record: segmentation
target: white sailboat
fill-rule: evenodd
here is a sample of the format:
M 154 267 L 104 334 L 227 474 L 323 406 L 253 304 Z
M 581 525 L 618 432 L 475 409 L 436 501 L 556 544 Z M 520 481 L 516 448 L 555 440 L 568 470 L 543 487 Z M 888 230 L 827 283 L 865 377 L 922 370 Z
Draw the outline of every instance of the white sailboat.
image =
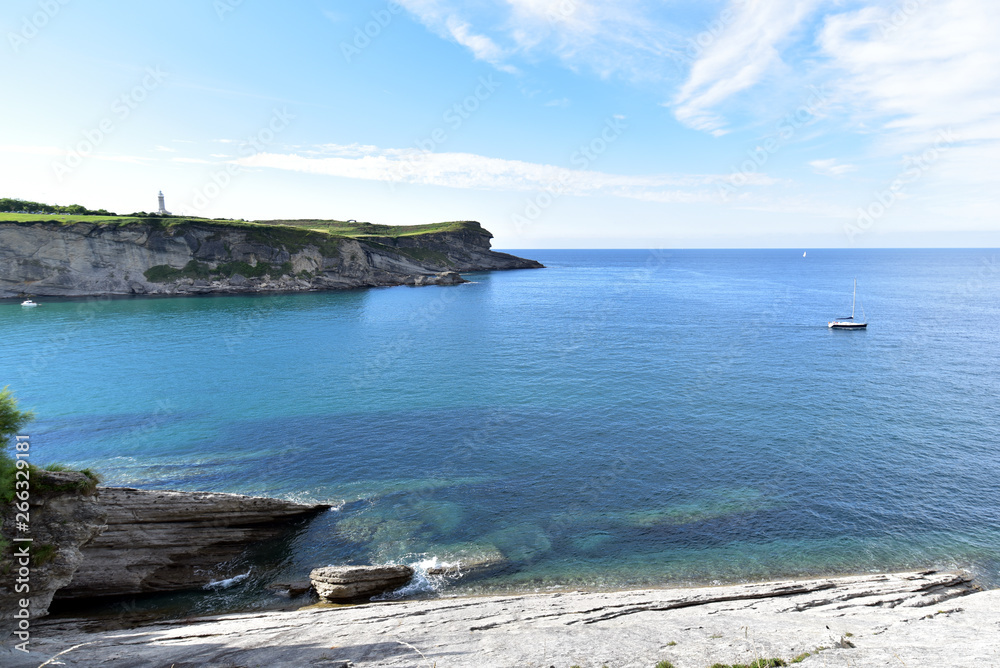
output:
M 857 281 L 855 277 L 854 284 L 854 294 L 852 300 L 852 312 L 851 316 L 828 322 L 829 329 L 866 329 L 867 325 L 866 318 L 862 304 L 861 303 L 862 313 L 862 321 L 858 323 L 855 319 L 855 305 L 857 302 Z

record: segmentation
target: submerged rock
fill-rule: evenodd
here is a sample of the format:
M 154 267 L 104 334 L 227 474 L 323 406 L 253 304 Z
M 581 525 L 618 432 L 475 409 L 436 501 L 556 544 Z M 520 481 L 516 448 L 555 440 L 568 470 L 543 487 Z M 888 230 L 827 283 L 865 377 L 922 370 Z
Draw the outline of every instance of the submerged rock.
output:
M 278 582 L 268 585 L 267 589 L 282 597 L 291 598 L 296 598 L 310 592 L 313 584 L 309 581 L 296 581 L 289 583 L 282 583 Z
M 415 573 L 414 569 L 405 565 L 378 565 L 374 566 L 331 566 L 314 569 L 310 574 L 310 579 L 319 596 L 326 601 L 347 601 L 370 597 L 397 589 L 408 583 Z
M 510 561 L 498 550 L 494 549 L 472 553 L 464 553 L 458 556 L 445 558 L 443 565 L 433 566 L 426 569 L 427 575 L 442 576 L 449 578 L 462 578 L 479 577 L 494 574 L 510 565 Z

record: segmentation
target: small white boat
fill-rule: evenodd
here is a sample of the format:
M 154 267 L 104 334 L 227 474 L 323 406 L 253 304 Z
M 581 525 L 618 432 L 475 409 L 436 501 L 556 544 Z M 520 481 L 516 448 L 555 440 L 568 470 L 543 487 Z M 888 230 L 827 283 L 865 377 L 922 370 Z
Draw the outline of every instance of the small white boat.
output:
M 861 323 L 855 320 L 855 305 L 857 302 L 857 281 L 855 278 L 854 285 L 854 295 L 852 299 L 852 315 L 848 317 L 843 317 L 837 320 L 828 322 L 829 329 L 849 329 L 854 330 L 867 328 L 866 317 L 864 313 L 863 304 L 861 306 L 863 315 Z
M 21 306 L 26 307 L 34 307 L 38 306 L 38 304 L 30 299 L 27 299 L 21 303 Z

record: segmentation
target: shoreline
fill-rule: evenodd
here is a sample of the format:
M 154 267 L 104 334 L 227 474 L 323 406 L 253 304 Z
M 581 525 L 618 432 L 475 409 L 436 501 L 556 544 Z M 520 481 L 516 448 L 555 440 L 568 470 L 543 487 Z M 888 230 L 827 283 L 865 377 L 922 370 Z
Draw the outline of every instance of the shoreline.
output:
M 677 668 L 707 668 L 714 663 L 747 663 L 759 658 L 779 658 L 788 663 L 799 657 L 801 666 L 963 666 L 1000 664 L 1000 645 L 992 640 L 1000 623 L 1000 590 L 981 591 L 964 573 L 926 571 L 846 577 L 802 579 L 740 585 L 591 592 L 583 591 L 501 596 L 490 595 L 378 602 L 352 606 L 309 606 L 292 611 L 260 611 L 146 624 L 137 628 L 87 632 L 88 620 L 56 619 L 41 621 L 33 629 L 32 656 L 10 652 L 11 666 L 34 666 L 67 649 L 58 659 L 68 666 L 96 665 L 114 656 L 116 666 L 176 665 L 359 666 L 538 666 L 544 668 L 647 666 L 667 659 Z

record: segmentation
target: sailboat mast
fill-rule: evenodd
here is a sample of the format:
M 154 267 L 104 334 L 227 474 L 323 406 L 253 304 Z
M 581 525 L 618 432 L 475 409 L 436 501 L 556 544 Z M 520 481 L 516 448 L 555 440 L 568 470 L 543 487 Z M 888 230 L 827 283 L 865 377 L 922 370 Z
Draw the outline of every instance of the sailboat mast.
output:
M 852 299 L 852 314 L 851 318 L 853 321 L 855 313 L 856 295 L 856 277 L 854 280 L 854 291 Z

